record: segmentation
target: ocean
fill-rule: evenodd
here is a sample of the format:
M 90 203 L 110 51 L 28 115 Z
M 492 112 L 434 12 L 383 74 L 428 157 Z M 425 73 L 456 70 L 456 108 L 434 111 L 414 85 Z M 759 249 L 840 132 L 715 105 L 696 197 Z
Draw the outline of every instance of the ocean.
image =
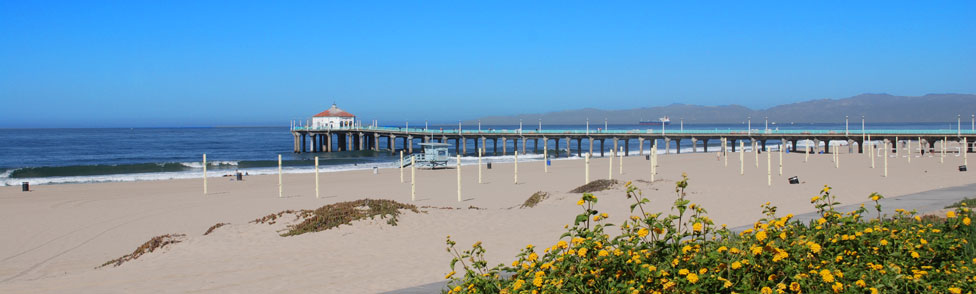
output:
M 208 176 L 219 177 L 240 171 L 250 174 L 277 174 L 277 155 L 282 155 L 285 173 L 299 173 L 312 172 L 314 156 L 320 156 L 320 168 L 321 172 L 395 167 L 399 157 L 388 150 L 296 154 L 292 152 L 292 136 L 287 127 L 215 127 L 211 128 L 95 128 L 33 129 L 0 129 L 0 185 L 11 186 L 26 182 L 44 184 L 161 180 L 169 179 L 197 178 L 202 175 L 202 154 L 208 154 Z M 956 123 L 899 123 L 895 124 L 868 124 L 866 129 L 956 130 Z M 770 124 L 770 129 L 844 130 L 845 124 Z M 746 130 L 746 124 L 686 124 L 682 127 L 686 130 Z M 660 130 L 660 126 L 608 125 L 610 130 Z M 473 147 L 469 144 L 468 153 L 462 159 L 462 164 L 471 164 L 477 161 Z M 511 154 L 505 156 L 486 156 L 484 161 L 509 162 L 515 159 Z M 542 154 L 526 154 L 519 157 L 520 162 L 542 160 Z M 585 125 L 544 126 L 543 129 L 586 129 Z M 482 129 L 517 129 L 518 125 L 483 125 Z M 456 125 L 431 125 L 430 129 L 455 129 Z M 637 153 L 638 140 L 631 140 L 631 154 Z M 682 125 L 673 121 L 666 130 L 678 130 Z M 763 121 L 752 123 L 752 129 L 764 129 Z M 851 122 L 851 133 L 860 130 L 860 123 Z M 691 144 L 683 144 L 682 152 L 691 152 Z M 524 130 L 535 130 L 537 125 L 525 124 Z M 507 151 L 514 151 L 513 142 L 509 139 Z M 590 124 L 591 132 L 604 125 Z M 463 126 L 464 130 L 477 129 L 477 126 Z M 717 140 L 709 143 L 710 147 L 719 146 Z M 530 140 L 526 150 L 532 150 L 533 144 Z M 385 148 L 385 140 L 381 140 L 380 148 Z M 564 150 L 566 142 L 562 141 L 560 150 Z M 550 146 L 551 157 L 556 147 Z M 644 145 L 645 151 L 650 149 L 649 143 Z M 584 142 L 584 150 L 589 146 Z

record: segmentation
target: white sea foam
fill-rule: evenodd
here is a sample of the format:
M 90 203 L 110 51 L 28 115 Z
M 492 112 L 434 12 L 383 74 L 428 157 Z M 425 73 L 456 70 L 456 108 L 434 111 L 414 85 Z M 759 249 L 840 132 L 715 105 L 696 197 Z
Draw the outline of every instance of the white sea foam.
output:
M 208 161 L 208 166 L 236 166 L 238 165 L 238 161 Z M 181 162 L 180 164 L 186 167 L 201 169 L 202 169 L 202 161 L 198 162 Z

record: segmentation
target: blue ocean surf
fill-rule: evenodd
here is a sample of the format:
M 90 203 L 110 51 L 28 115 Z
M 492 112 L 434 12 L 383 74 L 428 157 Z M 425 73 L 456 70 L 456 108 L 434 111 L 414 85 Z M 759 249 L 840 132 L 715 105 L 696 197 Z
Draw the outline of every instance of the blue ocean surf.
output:
M 39 184 L 157 180 L 201 177 L 202 171 L 202 155 L 207 154 L 209 175 L 217 177 L 239 171 L 251 174 L 269 174 L 277 172 L 277 155 L 282 154 L 285 173 L 311 172 L 314 156 L 320 157 L 320 169 L 326 172 L 360 169 L 395 167 L 400 156 L 388 150 L 372 151 L 351 151 L 324 153 L 293 153 L 293 138 L 287 127 L 243 127 L 239 128 L 144 128 L 66 129 L 0 129 L 0 186 L 18 185 L 23 181 Z M 913 124 L 870 124 L 867 129 L 914 129 L 919 130 L 954 129 L 950 124 L 917 123 Z M 770 125 L 770 129 L 844 130 L 845 124 L 783 124 Z M 684 124 L 684 130 L 746 130 L 746 124 Z M 656 133 L 661 127 L 631 125 L 608 125 L 610 130 L 639 130 L 654 129 Z M 497 162 L 512 161 L 512 154 L 495 156 L 489 147 L 486 160 Z M 557 146 L 549 146 L 551 156 L 565 156 L 565 139 Z M 474 148 L 468 147 L 461 164 L 469 164 L 476 161 Z M 583 130 L 585 125 L 542 126 L 546 129 Z M 484 126 L 483 129 L 510 130 L 518 129 L 518 125 Z M 541 160 L 541 154 L 520 155 L 520 160 Z M 430 126 L 431 130 L 454 129 L 457 125 Z M 637 140 L 630 140 L 630 149 L 633 155 L 638 147 Z M 674 121 L 666 130 L 678 130 L 683 127 Z M 680 152 L 691 152 L 690 144 L 685 144 Z M 588 126 L 591 131 L 603 128 L 602 124 Z M 766 127 L 753 121 L 752 129 Z M 510 152 L 514 150 L 511 139 L 506 149 Z M 709 144 L 710 148 L 719 146 L 715 139 Z M 525 129 L 536 129 L 535 125 L 524 125 Z M 526 149 L 531 152 L 534 146 L 530 142 Z M 466 131 L 478 126 L 463 126 Z M 386 147 L 385 140 L 380 143 L 381 149 Z M 575 152 L 577 147 L 574 143 L 570 148 Z M 644 149 L 649 150 L 650 144 L 645 143 Z M 396 149 L 402 149 L 398 141 Z

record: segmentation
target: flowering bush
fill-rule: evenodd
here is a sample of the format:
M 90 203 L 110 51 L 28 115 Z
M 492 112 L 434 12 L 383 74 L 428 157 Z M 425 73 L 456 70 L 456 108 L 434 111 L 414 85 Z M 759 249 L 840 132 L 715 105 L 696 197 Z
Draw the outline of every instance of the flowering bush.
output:
M 676 183 L 676 199 L 669 215 L 647 213 L 644 207 L 650 203 L 637 188 L 627 183 L 626 197 L 634 200 L 631 216 L 618 226 L 607 222 L 609 215 L 596 211 L 597 197 L 585 193 L 578 202 L 582 211 L 556 244 L 543 248 L 527 245 L 511 264 L 489 268 L 483 257 L 485 250 L 479 241 L 470 250 L 458 251 L 448 235 L 446 248 L 453 256 L 448 293 L 791 293 L 970 293 L 976 289 L 976 256 L 972 240 L 976 232 L 971 224 L 974 213 L 964 205 L 948 212 L 945 218 L 922 218 L 913 211 L 898 210 L 896 215 L 883 219 L 878 201 L 884 197 L 875 193 L 868 197 L 875 202 L 876 218 L 865 218 L 869 212 L 863 205 L 851 213 L 839 213 L 834 208 L 839 204 L 827 185 L 811 201 L 821 217 L 806 224 L 792 219 L 793 215 L 777 216 L 775 207 L 767 203 L 762 206 L 765 216 L 748 229 L 737 234 L 723 226 L 716 227 L 703 208 L 685 199 L 688 177 Z M 621 233 L 613 238 L 604 231 L 617 227 Z M 463 276 L 455 274 L 459 261 Z

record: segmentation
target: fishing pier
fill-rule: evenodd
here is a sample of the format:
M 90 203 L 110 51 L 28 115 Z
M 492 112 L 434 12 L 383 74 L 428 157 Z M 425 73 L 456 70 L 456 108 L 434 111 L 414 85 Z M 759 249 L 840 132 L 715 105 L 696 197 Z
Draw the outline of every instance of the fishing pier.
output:
M 568 156 L 590 153 L 602 156 L 609 150 L 621 150 L 620 155 L 629 156 L 632 142 L 637 141 L 637 154 L 642 155 L 655 142 L 659 142 L 666 153 L 672 153 L 671 147 L 674 143 L 674 153 L 680 153 L 682 144 L 690 144 L 693 152 L 698 152 L 700 146 L 704 152 L 708 152 L 711 145 L 714 151 L 719 151 L 724 140 L 734 153 L 740 140 L 767 152 L 767 141 L 773 145 L 784 143 L 788 150 L 794 151 L 799 141 L 812 141 L 814 152 L 831 153 L 830 148 L 820 147 L 822 141 L 826 147 L 833 143 L 845 143 L 850 152 L 864 153 L 865 142 L 889 142 L 891 147 L 896 149 L 907 144 L 922 146 L 921 150 L 934 152 L 937 145 L 947 146 L 954 141 L 960 150 L 964 144 L 967 153 L 972 153 L 976 135 L 972 130 L 765 130 L 758 129 L 728 130 L 658 130 L 654 129 L 614 130 L 497 130 L 437 129 L 398 127 L 320 127 L 294 126 L 290 129 L 294 139 L 294 153 L 366 150 L 380 151 L 388 150 L 392 153 L 402 150 L 410 155 L 420 143 L 452 143 L 459 154 L 475 154 L 479 148 L 496 155 L 507 155 L 512 151 L 540 153 L 540 149 L 557 151 Z

